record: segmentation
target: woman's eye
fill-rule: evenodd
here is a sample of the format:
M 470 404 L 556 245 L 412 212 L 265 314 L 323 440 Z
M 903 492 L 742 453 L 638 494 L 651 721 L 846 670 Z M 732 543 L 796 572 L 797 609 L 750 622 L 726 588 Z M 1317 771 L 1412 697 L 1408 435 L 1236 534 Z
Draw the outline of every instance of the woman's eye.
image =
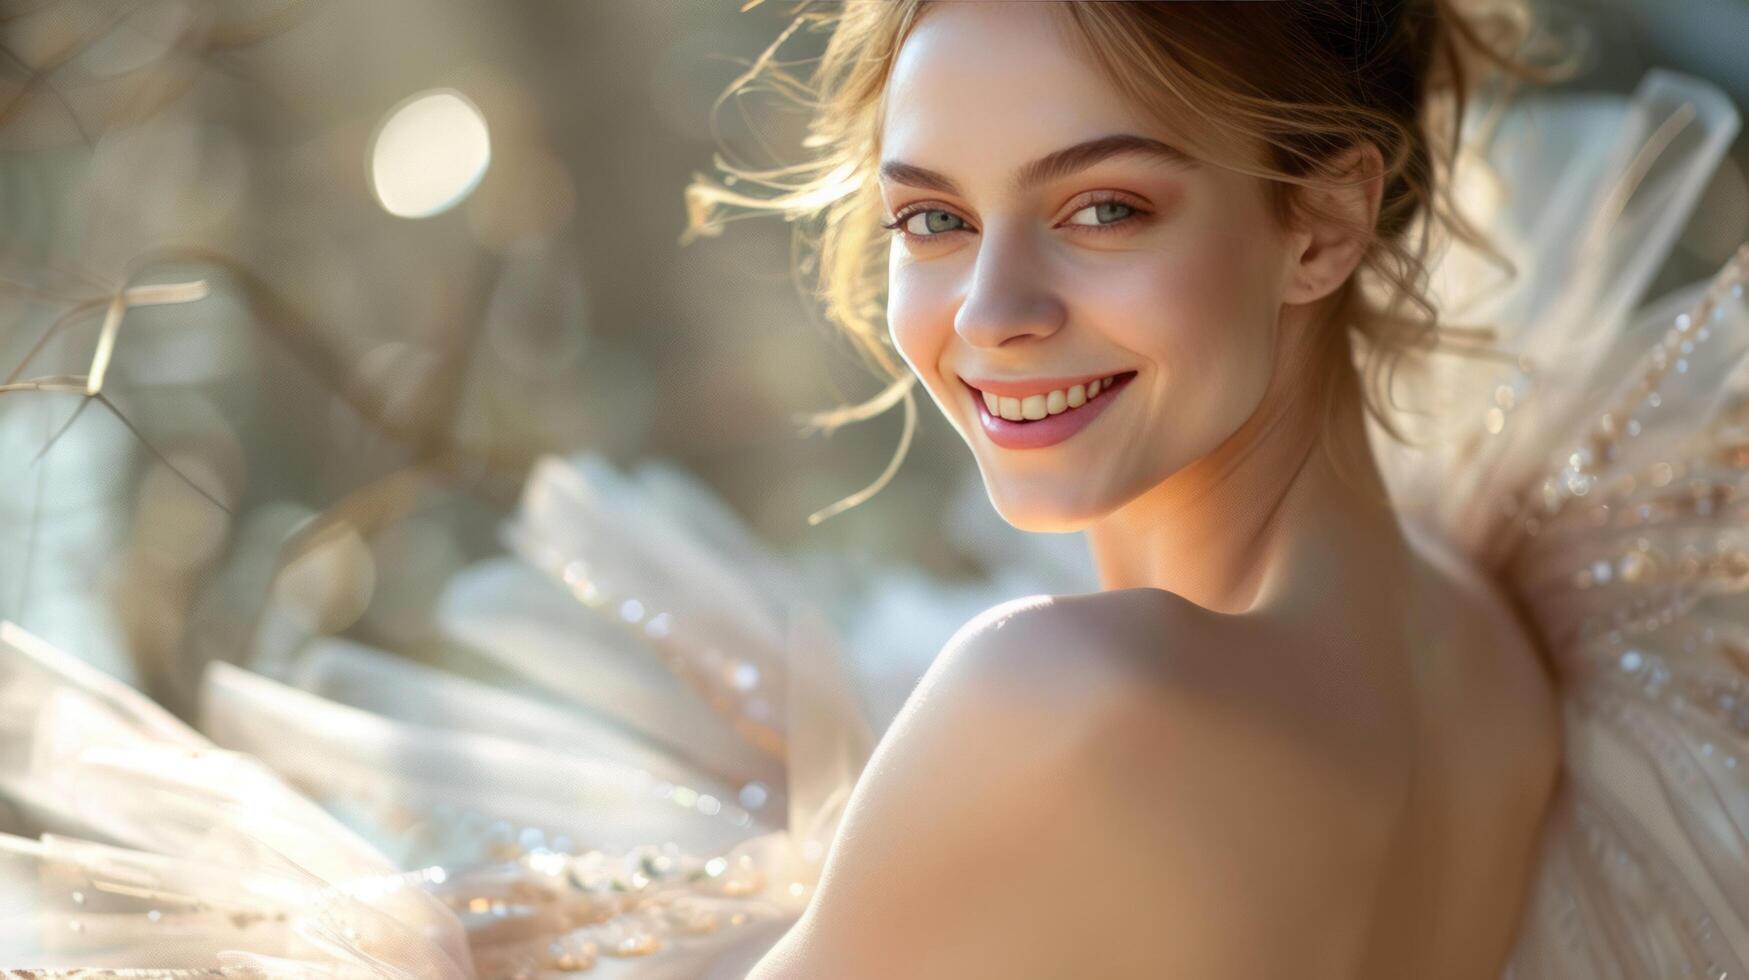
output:
M 1081 208 L 1066 223 L 1097 226 L 1117 223 L 1137 212 L 1136 208 L 1118 201 L 1103 201 Z M 1080 216 L 1092 214 L 1092 220 L 1078 220 Z
M 942 209 L 922 208 L 896 217 L 892 222 L 883 224 L 887 229 L 900 231 L 908 239 L 914 242 L 936 238 L 946 238 L 950 233 L 971 230 L 965 220 L 953 213 Z M 1100 230 L 1111 228 L 1148 214 L 1141 209 L 1118 200 L 1095 201 L 1074 212 L 1065 223 Z
M 914 236 L 929 237 L 943 233 L 960 230 L 965 222 L 949 212 L 938 210 L 924 210 L 905 217 L 902 222 L 903 229 Z

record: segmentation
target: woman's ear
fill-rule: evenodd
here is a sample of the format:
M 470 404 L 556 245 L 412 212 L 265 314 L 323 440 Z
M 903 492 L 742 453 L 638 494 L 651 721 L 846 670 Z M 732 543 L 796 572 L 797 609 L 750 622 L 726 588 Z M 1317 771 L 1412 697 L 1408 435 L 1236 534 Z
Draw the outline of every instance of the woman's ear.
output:
M 1383 162 L 1378 148 L 1370 143 L 1361 143 L 1341 152 L 1329 161 L 1328 180 L 1294 189 L 1300 197 L 1295 208 L 1297 232 L 1293 239 L 1298 253 L 1291 265 L 1284 301 L 1293 304 L 1313 303 L 1336 291 L 1354 271 L 1373 239 L 1382 192 Z

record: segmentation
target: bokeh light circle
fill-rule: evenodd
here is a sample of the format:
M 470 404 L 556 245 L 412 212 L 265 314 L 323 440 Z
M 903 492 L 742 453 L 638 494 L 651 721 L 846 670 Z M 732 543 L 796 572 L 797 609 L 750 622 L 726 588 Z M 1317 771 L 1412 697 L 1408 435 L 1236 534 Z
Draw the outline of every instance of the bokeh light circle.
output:
M 445 212 L 466 198 L 483 178 L 491 158 L 490 138 L 484 116 L 470 100 L 451 88 L 417 93 L 390 111 L 371 142 L 370 161 L 371 184 L 379 204 L 392 215 L 409 218 L 424 218 Z

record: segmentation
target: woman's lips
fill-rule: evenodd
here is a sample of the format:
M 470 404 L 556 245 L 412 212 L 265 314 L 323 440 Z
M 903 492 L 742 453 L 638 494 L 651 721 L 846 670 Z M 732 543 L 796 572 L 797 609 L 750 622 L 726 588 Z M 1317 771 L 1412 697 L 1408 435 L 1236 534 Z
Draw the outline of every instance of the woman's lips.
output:
M 1090 424 L 1128 384 L 1136 372 L 1127 372 L 1117 376 L 1109 386 L 1103 386 L 1099 394 L 1082 405 L 1035 421 L 1012 421 L 990 413 L 981 392 L 969 384 L 965 386 L 986 435 L 999 447 L 1010 449 L 1033 449 L 1047 447 L 1064 441 Z

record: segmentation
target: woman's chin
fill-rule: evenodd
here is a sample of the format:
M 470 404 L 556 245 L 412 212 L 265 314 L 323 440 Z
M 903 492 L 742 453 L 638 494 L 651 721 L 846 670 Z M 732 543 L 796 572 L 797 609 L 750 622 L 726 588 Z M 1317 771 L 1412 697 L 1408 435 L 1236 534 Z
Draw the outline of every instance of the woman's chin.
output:
M 1105 510 L 1076 495 L 1057 494 L 1036 490 L 1018 492 L 1008 488 L 994 487 L 986 480 L 986 492 L 996 512 L 1009 524 L 1019 530 L 1036 533 L 1070 533 L 1083 531 L 1101 517 Z M 1074 489 L 1085 492 L 1085 486 Z

